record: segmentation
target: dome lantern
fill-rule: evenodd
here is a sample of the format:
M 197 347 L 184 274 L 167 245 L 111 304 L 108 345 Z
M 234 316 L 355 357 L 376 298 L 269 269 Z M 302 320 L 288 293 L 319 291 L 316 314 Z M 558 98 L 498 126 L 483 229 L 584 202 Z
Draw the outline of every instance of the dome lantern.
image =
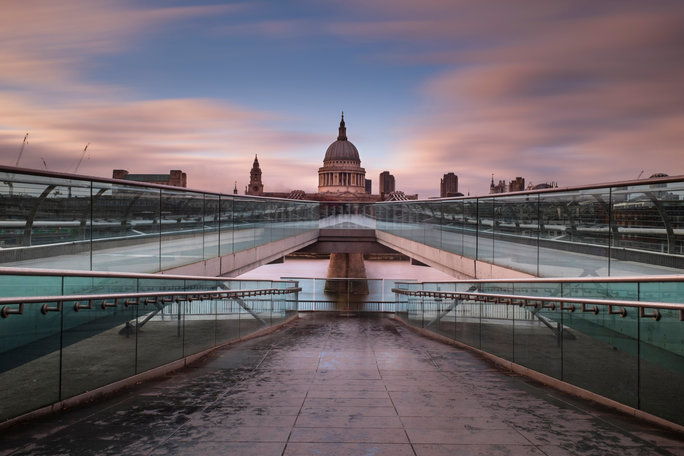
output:
M 339 133 L 337 139 L 339 141 L 347 141 L 346 130 L 346 128 L 344 120 L 344 114 L 342 110 L 340 125 L 339 126 Z

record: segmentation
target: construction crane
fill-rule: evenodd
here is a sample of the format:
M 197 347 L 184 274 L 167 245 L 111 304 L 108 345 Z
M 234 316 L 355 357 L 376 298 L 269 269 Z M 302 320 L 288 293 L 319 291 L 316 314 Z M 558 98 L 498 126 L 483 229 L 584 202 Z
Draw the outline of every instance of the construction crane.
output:
M 78 170 L 86 154 L 88 147 L 90 143 L 87 143 L 83 150 L 83 151 L 79 160 L 74 170 L 74 172 L 75 174 Z
M 28 141 L 29 132 L 27 132 L 24 137 L 19 153 L 18 157 L 16 161 L 15 166 L 19 166 L 20 161 L 26 145 Z

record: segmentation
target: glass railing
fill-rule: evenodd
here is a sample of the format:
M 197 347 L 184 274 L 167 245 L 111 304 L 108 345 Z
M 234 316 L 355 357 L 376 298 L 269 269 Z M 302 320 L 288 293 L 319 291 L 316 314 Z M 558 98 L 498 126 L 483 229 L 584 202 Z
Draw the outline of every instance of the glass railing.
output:
M 0 385 L 0 422 L 181 359 L 278 324 L 296 314 L 298 289 L 295 282 L 261 281 L 228 281 L 198 278 L 107 277 L 1 275 L 4 297 L 0 298 Z M 17 297 L 14 288 L 21 284 L 34 292 Z
M 374 229 L 476 260 L 464 273 L 477 276 L 478 269 L 490 264 L 541 277 L 612 276 L 647 274 L 675 274 L 684 269 L 684 177 L 660 178 L 609 185 L 434 200 L 371 203 L 303 201 L 230 195 L 123 181 L 0 167 L 0 265 L 8 266 L 111 271 L 158 272 L 238 252 L 318 229 Z
M 298 311 L 334 311 L 357 312 L 395 312 L 401 303 L 396 301 L 395 293 L 391 290 L 404 281 L 398 279 L 336 278 L 283 277 L 282 280 L 295 282 L 301 289 L 298 295 Z
M 228 195 L 148 184 L 0 167 L 0 266 L 109 271 L 156 272 L 190 264 L 245 250 L 310 231 L 318 228 L 318 203 L 301 201 Z
M 0 384 L 11 386 L 0 390 L 0 421 L 166 364 L 279 323 L 300 311 L 388 312 L 414 326 L 445 336 L 535 371 L 563 381 L 621 403 L 683 425 L 684 414 L 678 405 L 684 393 L 684 276 L 658 276 L 634 278 L 604 278 L 481 280 L 421 283 L 387 279 L 288 278 L 278 281 L 112 273 L 52 272 L 34 273 L 24 270 L 4 270 L 0 288 L 4 296 L 0 302 Z
M 398 297 L 409 300 L 406 309 L 397 315 L 411 325 L 426 329 L 629 406 L 684 425 L 684 410 L 680 405 L 684 392 L 684 276 L 623 279 L 585 279 L 520 281 L 472 281 L 420 283 L 397 283 Z
M 360 229 L 376 229 L 376 221 L 374 217 L 374 203 L 340 202 L 319 202 L 319 214 L 320 218 L 319 227 L 322 229 L 345 229 L 349 230 Z
M 390 202 L 374 204 L 370 214 L 366 211 L 365 216 L 375 218 L 378 230 L 469 258 L 540 277 L 625 276 L 645 274 L 679 274 L 684 268 L 684 177 L 662 178 L 611 185 L 515 193 L 471 198 L 467 197 L 422 201 Z M 465 273 L 476 277 L 478 265 L 473 263 Z

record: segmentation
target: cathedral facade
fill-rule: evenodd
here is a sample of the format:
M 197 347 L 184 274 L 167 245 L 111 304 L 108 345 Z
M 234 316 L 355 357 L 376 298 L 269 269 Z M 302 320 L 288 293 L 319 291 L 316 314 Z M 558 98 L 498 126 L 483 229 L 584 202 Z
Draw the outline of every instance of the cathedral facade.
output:
M 250 183 L 246 186 L 245 194 L 249 195 L 320 201 L 363 202 L 373 202 L 382 200 L 382 195 L 371 195 L 366 189 L 365 169 L 361 167 L 361 162 L 358 150 L 347 138 L 346 127 L 343 113 L 339 125 L 337 139 L 327 148 L 323 161 L 323 166 L 318 169 L 318 193 L 306 193 L 300 190 L 293 190 L 289 192 L 264 192 L 264 187 L 262 181 L 262 173 L 256 155 L 250 173 Z
M 318 191 L 319 194 L 331 193 L 338 195 L 342 194 L 351 196 L 355 196 L 361 194 L 366 194 L 365 181 L 365 169 L 361 167 L 361 163 L 358 151 L 354 144 L 349 141 L 346 135 L 346 128 L 343 114 L 342 113 L 337 140 L 328 147 L 325 154 L 323 165 L 318 171 L 319 178 Z

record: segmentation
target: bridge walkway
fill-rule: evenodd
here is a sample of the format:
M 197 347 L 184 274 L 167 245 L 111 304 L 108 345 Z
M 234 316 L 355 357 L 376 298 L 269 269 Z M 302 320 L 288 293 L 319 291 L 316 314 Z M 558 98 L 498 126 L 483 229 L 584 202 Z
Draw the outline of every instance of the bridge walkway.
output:
M 307 315 L 270 335 L 218 350 L 194 366 L 95 403 L 3 430 L 0 440 L 0 455 L 141 455 L 264 456 L 322 455 L 429 456 L 460 455 L 601 455 L 684 455 L 684 438 L 594 404 L 564 394 L 499 369 L 470 352 L 422 337 L 394 321 L 382 316 L 342 317 L 318 312 Z

